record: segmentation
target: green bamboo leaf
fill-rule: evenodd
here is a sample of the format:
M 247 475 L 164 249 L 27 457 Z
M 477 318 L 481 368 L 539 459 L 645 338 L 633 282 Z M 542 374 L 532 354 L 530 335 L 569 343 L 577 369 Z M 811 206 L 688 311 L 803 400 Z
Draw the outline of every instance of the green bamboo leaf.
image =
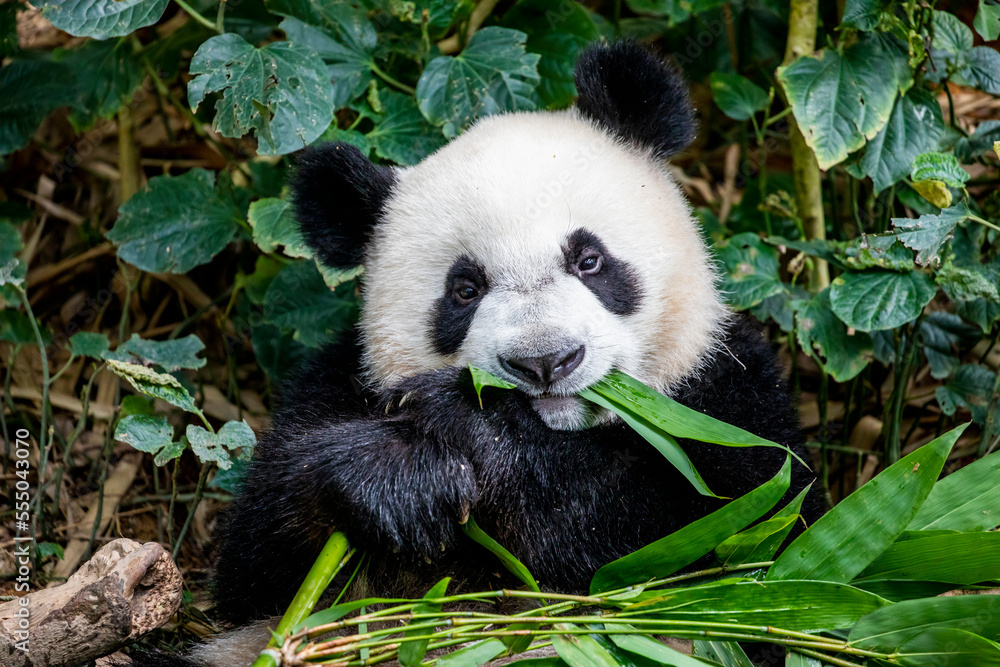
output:
M 830 305 L 830 290 L 827 288 L 808 300 L 797 299 L 790 302 L 795 315 L 795 330 L 797 339 L 801 348 L 806 351 L 816 353 L 823 367 L 837 382 L 845 382 L 855 377 L 869 364 L 873 357 L 873 342 L 871 336 L 864 332 L 849 333 L 846 325 L 834 315 Z
M 760 581 L 752 579 L 728 579 L 706 585 L 646 592 L 639 596 L 638 601 L 627 607 L 629 614 L 641 613 L 646 617 L 674 620 L 684 620 L 693 623 L 729 622 L 751 625 L 769 625 L 788 630 L 804 632 L 850 628 L 866 615 L 891 603 L 876 595 L 849 585 L 823 581 L 790 580 L 780 581 Z
M 479 641 L 437 658 L 434 663 L 435 667 L 478 667 L 487 663 L 504 653 L 507 649 L 503 642 L 496 638 Z
M 43 16 L 59 29 L 78 37 L 92 37 L 99 40 L 124 36 L 158 21 L 166 8 L 169 0 L 45 0 L 41 6 Z
M 952 187 L 961 188 L 971 177 L 967 170 L 963 169 L 954 155 L 935 152 L 919 154 L 913 162 L 910 173 L 912 181 L 935 180 L 941 181 Z
M 764 110 L 767 106 L 769 100 L 768 93 L 745 77 L 735 74 L 728 74 L 720 72 L 713 72 L 710 77 L 710 84 L 716 104 L 727 116 L 735 120 L 743 121 L 753 117 L 755 113 Z
M 517 558 L 479 527 L 473 517 L 469 516 L 468 520 L 462 525 L 463 532 L 474 541 L 493 553 L 499 559 L 506 569 L 516 576 L 532 590 L 537 592 L 541 591 L 536 581 L 528 569 Z
M 487 371 L 474 367 L 470 363 L 469 368 L 481 410 L 483 406 L 482 399 L 482 389 L 487 386 L 505 389 L 515 389 L 516 385 L 501 379 L 492 374 Z
M 173 428 L 168 422 L 165 416 L 159 415 L 129 415 L 118 422 L 114 436 L 116 440 L 123 442 L 142 452 L 155 454 L 173 442 Z
M 428 629 L 404 629 L 403 640 L 400 644 L 398 655 L 399 663 L 405 667 L 418 667 L 423 660 L 429 643 L 429 637 L 413 641 L 411 638 L 429 634 Z M 451 578 L 445 577 L 431 588 L 423 598 L 423 601 L 414 606 L 413 614 L 427 614 L 441 611 L 442 603 L 430 601 L 444 596 Z M 415 619 L 410 624 L 423 622 Z
M 847 641 L 855 647 L 889 653 L 895 653 L 905 641 L 917 634 L 936 627 L 953 628 L 964 630 L 994 641 L 1000 640 L 1000 595 L 959 595 L 901 602 L 879 609 L 864 617 L 853 627 Z
M 755 667 L 738 643 L 722 641 L 710 641 L 694 640 L 692 654 L 697 657 L 702 657 L 725 667 Z
M 535 89 L 539 81 L 537 67 L 540 55 L 524 51 L 527 35 L 520 31 L 497 27 L 487 27 L 476 32 L 461 53 L 455 56 L 440 56 L 432 60 L 423 71 L 416 88 L 416 97 L 420 110 L 433 125 L 442 126 L 445 137 L 454 137 L 476 118 L 508 111 L 534 110 L 538 107 Z
M 933 665 L 960 667 L 986 667 L 990 665 L 1000 665 L 1000 646 L 996 643 L 963 630 L 954 628 L 931 628 L 925 631 L 915 634 L 900 646 L 895 656 L 898 663 L 905 666 L 922 667 Z
M 949 583 L 957 585 L 973 584 L 1000 579 L 1000 532 L 976 532 L 938 535 L 915 540 L 908 540 L 892 544 L 857 576 L 857 581 L 890 579 Z
M 892 218 L 892 222 L 897 238 L 907 247 L 917 252 L 917 262 L 923 265 L 940 263 L 940 251 L 945 242 L 952 238 L 956 227 L 969 217 L 969 209 L 964 203 L 950 208 L 945 208 L 938 215 L 928 214 L 915 219 L 903 218 Z
M 777 76 L 785 91 L 806 141 L 815 153 L 821 169 L 827 169 L 845 160 L 850 153 L 863 147 L 866 140 L 874 138 L 890 118 L 897 90 L 897 76 L 892 68 L 883 66 L 891 58 L 874 39 L 858 42 L 844 49 L 842 54 L 833 49 L 823 49 L 814 55 L 806 55 L 777 70 Z
M 671 667 L 705 667 L 706 663 L 694 657 L 689 656 L 647 636 L 638 634 L 609 634 L 608 639 L 616 646 L 630 653 L 636 654 L 662 665 L 667 665 Z M 634 627 L 626 624 L 605 624 L 605 628 L 609 630 L 634 630 Z
M 914 517 L 929 494 L 941 471 L 948 454 L 967 425 L 963 425 L 943 435 L 895 463 L 846 498 L 816 522 L 789 545 L 768 571 L 767 580 L 812 579 L 836 582 L 848 582 L 873 562 L 880 553 L 892 544 Z
M 146 395 L 161 399 L 184 410 L 197 414 L 202 413 L 195 404 L 193 399 L 180 382 L 170 375 L 159 373 L 145 366 L 110 359 L 106 362 L 113 372 L 128 380 L 137 391 Z
M 571 624 L 555 624 L 551 638 L 552 644 L 561 659 L 572 667 L 620 667 L 619 663 L 591 636 L 580 634 L 557 634 L 559 630 L 575 630 L 579 627 Z
M 908 526 L 908 530 L 928 530 L 947 529 L 968 532 L 993 529 L 1000 525 L 1000 451 L 973 462 L 936 483 L 927 499 Z
M 937 289 L 932 278 L 924 273 L 917 271 L 906 273 L 868 271 L 864 272 L 846 272 L 834 280 L 830 290 L 830 300 L 833 311 L 842 322 L 855 329 L 866 332 L 892 329 L 915 320 L 924 308 L 933 298 Z
M 73 335 L 70 339 L 71 353 L 75 356 L 88 356 L 98 359 L 102 358 L 102 354 L 108 350 L 110 346 L 108 338 L 105 334 L 86 332 L 81 332 Z
M 119 208 L 119 218 L 106 236 L 118 246 L 118 256 L 144 271 L 183 273 L 209 261 L 234 238 L 243 215 L 235 202 L 214 187 L 214 173 L 196 167 L 180 176 L 158 176 L 151 179 L 145 189 L 135 194 Z
M 796 515 L 778 517 L 776 516 L 755 525 L 729 538 L 715 548 L 715 557 L 726 567 L 739 565 L 745 562 L 761 562 L 768 559 L 756 557 L 757 552 L 763 549 L 770 550 L 772 546 L 775 551 L 800 517 Z
M 315 53 L 307 47 L 289 42 L 274 42 L 258 49 L 233 32 L 210 38 L 200 46 L 191 61 L 190 72 L 193 77 L 188 85 L 189 104 L 196 111 L 208 93 L 221 93 L 212 127 L 224 136 L 238 138 L 253 132 L 258 138 L 257 152 L 262 155 L 282 155 L 308 146 L 324 132 L 333 119 L 334 101 L 327 68 Z
M 181 369 L 197 369 L 206 365 L 206 359 L 197 356 L 206 346 L 194 333 L 182 338 L 160 341 L 143 339 L 134 333 L 129 340 L 118 346 L 114 352 L 106 351 L 101 354 L 101 358 L 130 363 L 155 364 L 169 371 Z
M 594 594 L 667 576 L 690 564 L 711 550 L 736 531 L 740 530 L 761 517 L 779 501 L 789 487 L 791 464 L 787 457 L 782 469 L 770 480 L 751 492 L 727 504 L 718 510 L 631 554 L 604 566 L 597 571 L 591 583 L 590 590 Z
M 737 310 L 744 310 L 759 304 L 767 298 L 783 292 L 785 289 L 780 279 L 780 269 L 779 254 L 775 248 L 767 244 L 755 233 L 745 232 L 716 244 L 716 253 L 724 269 L 723 274 L 722 289 L 728 303 Z

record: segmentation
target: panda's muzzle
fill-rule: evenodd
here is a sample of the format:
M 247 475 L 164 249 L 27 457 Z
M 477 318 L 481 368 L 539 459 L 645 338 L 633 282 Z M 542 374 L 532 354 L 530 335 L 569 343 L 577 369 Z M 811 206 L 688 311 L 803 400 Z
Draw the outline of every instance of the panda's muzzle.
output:
M 547 392 L 553 383 L 570 375 L 583 361 L 585 354 L 585 346 L 581 345 L 575 349 L 562 351 L 546 355 L 534 357 L 507 358 L 499 357 L 500 364 L 511 375 L 536 387 L 543 392 Z

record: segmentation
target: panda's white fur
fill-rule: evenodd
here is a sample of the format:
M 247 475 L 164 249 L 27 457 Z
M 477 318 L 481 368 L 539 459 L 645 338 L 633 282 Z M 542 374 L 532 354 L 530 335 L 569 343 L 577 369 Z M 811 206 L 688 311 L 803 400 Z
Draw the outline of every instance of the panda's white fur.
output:
M 442 367 L 471 364 L 519 385 L 528 395 L 539 396 L 539 390 L 505 371 L 497 356 L 537 356 L 569 347 L 587 346 L 581 367 L 549 389 L 550 398 L 536 398 L 535 407 L 550 427 L 563 429 L 590 426 L 594 419 L 575 394 L 617 368 L 664 392 L 689 375 L 712 346 L 727 312 L 720 299 L 712 263 L 690 208 L 665 165 L 642 149 L 621 141 L 574 111 L 506 114 L 487 118 L 414 167 L 398 170 L 398 181 L 369 247 L 361 324 L 368 378 L 386 387 L 412 375 Z M 627 315 L 611 314 L 591 291 L 565 269 L 562 249 L 570 232 L 583 228 L 597 235 L 612 254 L 627 257 L 642 295 L 638 311 Z M 428 314 L 442 294 L 450 265 L 463 254 L 483 265 L 492 286 L 478 307 L 467 335 L 456 353 L 445 356 L 434 350 Z

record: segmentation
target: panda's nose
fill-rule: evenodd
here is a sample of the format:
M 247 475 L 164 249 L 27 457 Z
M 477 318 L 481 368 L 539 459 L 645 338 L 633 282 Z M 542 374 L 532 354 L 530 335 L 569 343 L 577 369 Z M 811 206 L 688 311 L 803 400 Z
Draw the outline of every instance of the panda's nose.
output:
M 571 374 L 581 363 L 585 354 L 585 345 L 574 349 L 536 357 L 506 358 L 500 356 L 499 360 L 504 369 L 515 376 L 539 387 L 545 389 L 554 382 Z

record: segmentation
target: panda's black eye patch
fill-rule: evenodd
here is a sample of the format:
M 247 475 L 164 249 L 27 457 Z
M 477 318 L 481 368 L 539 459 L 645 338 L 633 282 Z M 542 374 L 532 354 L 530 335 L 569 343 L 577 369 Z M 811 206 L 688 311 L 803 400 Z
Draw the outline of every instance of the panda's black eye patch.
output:
M 578 229 L 569 235 L 563 248 L 567 272 L 579 278 L 587 288 L 591 290 L 606 309 L 615 314 L 626 315 L 634 313 L 637 309 L 642 296 L 634 270 L 625 262 L 611 255 L 598 236 L 588 230 Z
M 452 354 L 458 350 L 467 334 L 478 306 L 489 287 L 485 271 L 483 267 L 470 258 L 463 256 L 456 260 L 450 268 L 444 283 L 444 293 L 437 301 L 432 321 L 431 334 L 434 347 L 437 352 L 444 355 Z

